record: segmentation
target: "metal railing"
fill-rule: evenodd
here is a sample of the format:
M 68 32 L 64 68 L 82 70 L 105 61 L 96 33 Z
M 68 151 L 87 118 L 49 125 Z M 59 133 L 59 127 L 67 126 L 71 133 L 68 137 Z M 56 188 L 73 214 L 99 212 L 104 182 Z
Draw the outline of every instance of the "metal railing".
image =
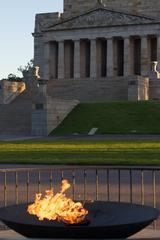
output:
M 160 209 L 160 167 L 90 167 L 84 166 L 86 167 L 56 167 L 28 168 L 6 169 L 0 169 L 0 189 L 1 193 L 0 198 L 0 207 L 8 205 L 33 202 L 35 197 L 35 193 L 40 192 L 44 193 L 45 190 L 52 189 L 56 192 L 58 192 L 61 185 L 62 179 L 67 179 L 71 183 L 71 187 L 68 191 L 68 195 L 75 200 L 80 200 L 84 201 L 89 200 L 95 200 L 112 201 L 136 203 L 144 205 L 149 205 Z M 158 229 L 158 221 L 154 224 Z

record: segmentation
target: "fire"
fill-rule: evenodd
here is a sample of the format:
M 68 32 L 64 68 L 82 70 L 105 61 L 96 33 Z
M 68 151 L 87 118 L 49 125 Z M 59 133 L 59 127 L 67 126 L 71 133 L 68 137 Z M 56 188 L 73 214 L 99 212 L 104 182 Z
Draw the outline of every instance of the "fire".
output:
M 36 194 L 36 198 L 34 203 L 30 205 L 29 205 L 27 210 L 29 214 L 36 215 L 40 221 L 44 220 L 44 219 L 61 221 L 67 224 L 78 224 L 83 222 L 88 212 L 83 206 L 82 203 L 78 202 L 75 203 L 72 199 L 66 197 L 65 192 L 66 190 L 70 188 L 70 184 L 67 180 L 63 180 L 60 192 L 54 195 L 54 194 L 53 190 L 47 190 L 44 198 L 42 198 L 42 193 Z

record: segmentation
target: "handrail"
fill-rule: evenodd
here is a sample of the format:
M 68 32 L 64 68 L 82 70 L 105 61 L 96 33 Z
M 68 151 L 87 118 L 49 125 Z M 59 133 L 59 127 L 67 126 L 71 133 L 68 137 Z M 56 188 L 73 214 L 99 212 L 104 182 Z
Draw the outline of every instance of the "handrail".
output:
M 0 172 L 13 172 L 17 171 L 18 172 L 35 171 L 43 171 L 41 172 L 57 169 L 60 171 L 67 170 L 81 170 L 85 169 L 92 170 L 108 170 L 106 169 L 113 170 L 132 170 L 139 171 L 143 170 L 154 171 L 152 170 L 156 171 L 160 170 L 160 167 L 158 166 L 102 166 L 104 165 L 98 166 L 83 165 L 77 166 L 64 166 L 51 165 L 46 167 L 47 166 L 36 167 L 38 166 L 33 167 L 29 167 L 23 168 L 25 167 L 12 168 L 8 168 L 0 169 Z

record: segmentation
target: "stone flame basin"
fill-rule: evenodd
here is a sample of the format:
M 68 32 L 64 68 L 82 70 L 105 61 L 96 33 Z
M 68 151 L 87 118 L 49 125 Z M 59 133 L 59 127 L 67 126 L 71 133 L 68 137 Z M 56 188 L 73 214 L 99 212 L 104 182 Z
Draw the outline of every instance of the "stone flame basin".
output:
M 158 218 L 159 214 L 158 210 L 151 207 L 138 205 L 134 204 L 125 203 L 109 202 L 96 201 L 92 203 L 90 202 L 85 202 L 85 207 L 89 212 L 85 224 L 77 225 L 68 225 L 55 221 L 40 221 L 34 216 L 29 214 L 27 211 L 28 204 L 24 204 L 5 207 L 0 209 L 0 219 L 10 228 L 14 230 L 22 235 L 26 237 L 35 238 L 54 238 L 83 239 L 110 238 L 126 238 L 136 233 L 144 228 L 148 225 L 153 221 Z

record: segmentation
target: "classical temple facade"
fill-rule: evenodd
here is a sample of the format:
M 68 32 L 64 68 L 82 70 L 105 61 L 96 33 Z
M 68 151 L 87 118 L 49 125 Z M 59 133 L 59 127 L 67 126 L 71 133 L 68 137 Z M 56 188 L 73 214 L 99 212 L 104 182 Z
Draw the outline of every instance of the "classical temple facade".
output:
M 129 101 L 150 100 L 160 100 L 160 75 L 158 62 L 160 62 L 160 20 L 159 16 L 160 8 L 160 0 L 64 0 L 64 8 L 63 13 L 59 13 L 55 12 L 51 13 L 37 14 L 35 19 L 34 44 L 34 63 L 36 67 L 36 73 L 29 71 L 25 73 L 24 78 L 25 84 L 17 84 L 4 81 L 0 83 L 0 133 L 18 134 L 46 136 L 52 132 L 77 105 L 81 102 Z
M 149 92 L 149 82 L 148 78 L 151 70 L 151 62 L 160 60 L 160 20 L 158 14 L 160 10 L 160 0 L 64 0 L 64 13 L 48 13 L 36 15 L 34 38 L 34 53 L 35 65 L 40 66 L 41 72 L 41 77 L 48 80 L 48 91 L 51 96 L 67 99 L 77 99 L 81 101 L 129 100 L 145 100 L 154 98 Z M 140 93 L 138 97 L 138 90 Z

